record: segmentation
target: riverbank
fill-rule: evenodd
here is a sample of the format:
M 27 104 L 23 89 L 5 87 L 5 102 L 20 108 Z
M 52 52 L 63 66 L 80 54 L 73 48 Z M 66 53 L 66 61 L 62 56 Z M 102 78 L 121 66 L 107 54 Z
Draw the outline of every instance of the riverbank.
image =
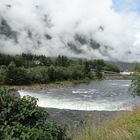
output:
M 122 116 L 127 114 L 127 113 L 131 111 L 127 111 L 124 110 L 120 111 L 92 111 L 76 110 L 62 109 L 48 108 L 44 108 L 49 114 L 51 119 L 52 119 L 59 124 L 65 127 L 66 127 L 68 135 L 71 137 L 74 137 L 83 129 L 90 125 L 90 126 L 92 125 L 98 127 L 98 126 L 102 126 L 105 122 L 109 121 L 118 116 Z M 16 96 L 20 96 L 18 92 L 15 90 L 13 90 L 12 93 Z
M 47 100 L 43 101 L 44 103 L 45 104 L 50 102 L 52 104 L 51 108 L 45 108 L 50 115 L 51 119 L 52 118 L 58 123 L 64 126 L 68 129 L 69 135 L 73 136 L 77 134 L 77 131 L 80 131 L 80 129 L 85 128 L 89 122 L 92 125 L 98 126 L 102 126 L 103 122 L 110 121 L 112 118 L 117 116 L 126 114 L 128 111 L 85 111 L 73 110 L 69 110 L 70 108 L 76 109 L 79 106 L 81 110 L 86 110 L 88 106 L 84 107 L 84 105 L 88 102 L 84 103 L 84 102 L 85 100 L 89 101 L 92 97 L 93 99 L 90 103 L 90 105 L 94 109 L 92 110 L 99 108 L 101 109 L 99 110 L 104 110 L 104 108 L 102 108 L 102 102 L 101 102 L 94 108 L 94 106 L 96 106 L 94 99 L 96 96 L 93 96 L 95 95 L 89 93 L 89 89 L 95 89 L 97 88 L 98 93 L 96 93 L 97 95 L 98 96 L 103 94 L 104 95 L 103 99 L 105 99 L 105 97 L 114 99 L 114 98 L 118 101 L 120 101 L 120 98 L 116 98 L 120 95 L 117 93 L 122 93 L 124 88 L 125 88 L 123 96 L 124 97 L 126 90 L 127 92 L 127 87 L 129 84 L 129 82 L 119 81 L 117 79 L 115 83 L 113 80 L 107 80 L 103 81 L 97 81 L 90 84 L 80 84 L 77 89 L 75 89 L 77 86 L 70 88 L 63 88 L 59 90 L 60 86 L 66 86 L 66 84 L 62 83 L 61 85 L 59 82 L 59 87 L 57 84 L 58 89 L 56 89 L 56 93 L 52 92 L 52 97 L 50 93 L 51 100 L 52 98 L 53 100 L 52 101 L 47 97 L 44 95 L 40 97 Z M 65 106 L 65 103 L 63 99 L 65 99 L 64 96 L 67 98 L 71 100 L 72 103 L 66 108 L 69 108 L 69 109 L 55 109 L 53 108 L 58 108 L 62 106 L 64 104 Z M 78 101 L 74 101 L 77 97 L 81 99 L 81 103 L 77 105 Z M 108 94 L 108 89 L 113 89 L 112 94 Z M 114 103 L 110 106 L 113 109 L 117 105 Z M 51 87 L 44 85 L 46 87 L 41 87 L 41 89 L 46 89 Z M 79 91 L 79 94 L 76 92 L 73 95 L 72 92 L 74 87 L 74 92 L 75 91 Z M 83 94 L 78 90 L 81 89 L 85 89 L 83 93 Z M 55 84 L 55 87 L 54 86 L 54 84 L 51 88 L 57 88 Z M 40 85 L 39 88 L 34 89 L 39 91 L 40 89 Z M 90 97 L 87 99 L 89 94 L 92 96 Z M 68 82 L 67 85 L 67 86 L 71 86 Z M 125 99 L 129 99 L 127 95 Z M 54 102 L 55 99 L 56 99 L 57 99 L 57 102 Z M 83 95 L 84 96 L 84 100 L 82 100 Z M 75 106 L 76 108 L 70 107 Z M 33 90 L 33 88 L 29 88 L 32 90 Z M 67 95 L 71 95 L 69 96 L 67 97 Z M 58 97 L 62 97 L 60 98 L 56 98 Z M 81 108 L 83 105 L 83 108 L 81 109 Z M 118 89 L 116 87 L 117 85 Z M 70 90 L 70 92 L 67 91 Z M 105 106 L 104 103 L 103 106 Z M 49 89 L 52 90 L 54 89 Z M 67 93 L 66 95 L 64 94 Z M 113 95 L 114 97 L 111 96 Z M 119 110 L 120 106 L 118 109 Z
M 104 77 L 105 80 L 131 80 L 132 79 L 132 75 L 123 75 L 119 74 L 115 75 L 107 75 L 107 73 Z
M 89 125 L 91 126 L 92 125 L 96 127 L 100 126 L 106 122 L 112 120 L 112 119 L 117 117 L 118 116 L 122 116 L 126 115 L 129 111 L 87 111 L 69 110 L 64 109 L 62 110 L 59 109 L 45 108 L 50 115 L 50 117 L 54 119 L 57 123 L 66 127 L 68 131 L 68 135 L 75 137 L 81 130 Z
M 86 80 L 86 79 L 84 80 L 80 80 L 66 81 L 61 81 L 45 84 L 39 84 L 25 85 L 2 85 L 0 86 L 6 87 L 10 89 L 21 90 L 42 90 L 55 88 L 68 87 L 76 85 L 83 83 L 89 83 L 95 81 L 93 80 L 88 80 L 90 79 Z
M 16 90 L 42 90 L 56 88 L 69 87 L 84 83 L 88 83 L 87 84 L 89 83 L 98 81 L 99 80 L 87 79 L 83 79 L 85 80 L 80 80 L 64 81 L 59 81 L 51 83 L 45 84 L 40 84 L 24 85 L 0 85 L 6 87 L 13 90 L 13 89 Z M 106 76 L 102 79 L 100 80 L 131 80 L 132 78 L 132 76 L 128 76 L 116 75 L 112 76 L 114 75 L 108 75 Z

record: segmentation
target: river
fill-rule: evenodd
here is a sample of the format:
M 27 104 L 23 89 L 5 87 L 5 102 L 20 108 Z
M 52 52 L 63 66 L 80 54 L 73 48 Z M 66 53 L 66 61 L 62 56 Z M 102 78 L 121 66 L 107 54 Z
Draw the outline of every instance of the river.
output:
M 81 84 L 74 86 L 68 87 L 58 88 L 43 90 L 20 90 L 19 92 L 21 96 L 22 97 L 26 95 L 29 95 L 39 99 L 38 104 L 39 106 L 44 107 L 50 108 L 65 109 L 75 110 L 94 111 L 115 111 L 126 110 L 130 110 L 135 106 L 140 106 L 140 97 L 135 97 L 130 94 L 129 89 L 131 82 L 130 80 L 105 80 L 103 81 L 96 81 L 89 84 Z

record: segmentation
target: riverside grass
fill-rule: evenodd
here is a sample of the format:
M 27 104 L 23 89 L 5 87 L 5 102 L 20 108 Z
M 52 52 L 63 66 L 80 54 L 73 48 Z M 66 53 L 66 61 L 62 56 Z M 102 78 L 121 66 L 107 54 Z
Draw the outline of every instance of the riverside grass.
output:
M 78 134 L 74 140 L 140 140 L 140 108 L 134 108 L 132 112 L 128 112 L 124 115 L 119 117 L 113 118 L 112 120 L 105 123 L 101 126 L 97 127 L 93 125 L 91 125 L 91 123 Z

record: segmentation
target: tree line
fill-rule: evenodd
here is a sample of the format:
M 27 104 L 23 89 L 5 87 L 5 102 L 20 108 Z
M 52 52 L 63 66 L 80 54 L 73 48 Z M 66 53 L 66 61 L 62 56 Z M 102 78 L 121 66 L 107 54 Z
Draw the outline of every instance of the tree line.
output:
M 69 58 L 65 56 L 51 57 L 47 57 L 43 55 L 24 54 L 18 55 L 12 55 L 0 54 L 0 84 L 19 85 L 23 85 L 34 84 L 38 83 L 39 84 L 46 84 L 51 82 L 62 81 L 71 80 L 98 79 L 102 79 L 103 77 L 102 71 L 108 71 L 119 72 L 118 66 L 110 64 L 106 64 L 103 60 L 92 60 L 73 58 Z

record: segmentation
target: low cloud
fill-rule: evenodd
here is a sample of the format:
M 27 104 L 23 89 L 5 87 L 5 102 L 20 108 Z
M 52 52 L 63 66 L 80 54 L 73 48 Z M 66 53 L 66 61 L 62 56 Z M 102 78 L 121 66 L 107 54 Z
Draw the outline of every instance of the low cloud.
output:
M 129 8 L 129 3 L 132 3 L 132 0 L 126 0 L 123 4 L 124 9 L 118 10 L 119 7 L 117 3 L 118 8 L 114 6 L 113 0 L 45 0 L 26 0 L 22 1 L 16 0 L 1 0 L 0 5 L 0 51 L 6 53 L 14 54 L 18 54 L 23 52 L 28 53 L 43 54 L 47 56 L 65 55 L 73 57 L 85 57 L 94 59 L 95 58 L 102 58 L 106 60 L 123 61 L 140 61 L 140 56 L 138 52 L 140 52 L 140 16 L 137 11 Z M 135 10 L 136 8 L 137 4 L 133 1 L 133 6 Z

